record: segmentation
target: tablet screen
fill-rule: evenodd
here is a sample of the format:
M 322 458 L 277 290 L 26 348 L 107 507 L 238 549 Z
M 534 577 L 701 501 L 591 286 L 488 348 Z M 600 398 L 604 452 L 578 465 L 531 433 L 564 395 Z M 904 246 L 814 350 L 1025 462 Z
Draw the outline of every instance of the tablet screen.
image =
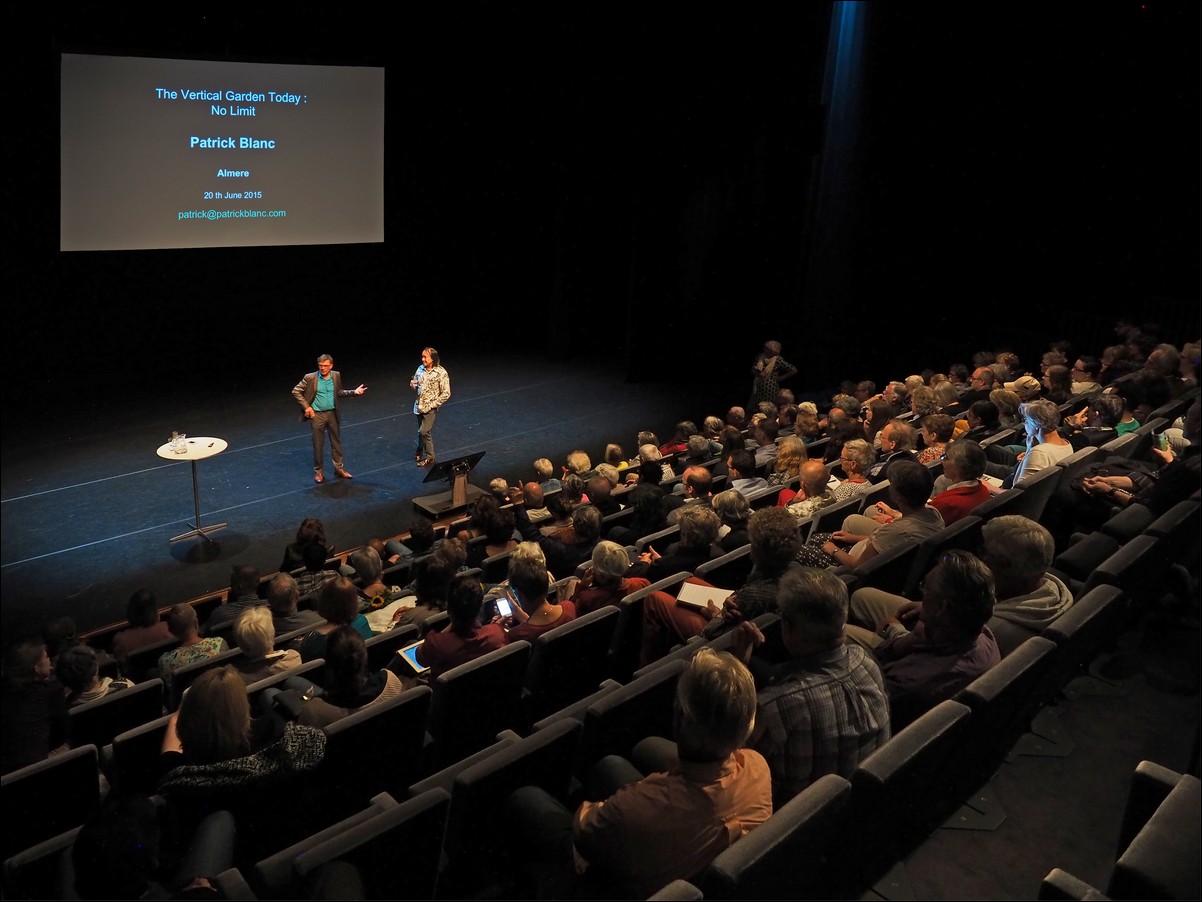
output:
M 429 670 L 429 667 L 419 663 L 416 658 L 416 650 L 423 642 L 417 641 L 400 649 L 398 653 L 407 663 L 411 669 L 416 674 L 424 673 Z

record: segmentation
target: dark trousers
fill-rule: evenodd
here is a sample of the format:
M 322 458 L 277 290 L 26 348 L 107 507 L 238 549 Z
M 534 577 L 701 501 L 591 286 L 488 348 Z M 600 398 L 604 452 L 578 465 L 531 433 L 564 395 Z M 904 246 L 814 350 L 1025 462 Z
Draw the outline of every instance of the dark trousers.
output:
M 320 412 L 315 411 L 310 423 L 312 431 L 313 452 L 314 468 L 316 472 L 322 472 L 324 464 L 324 435 L 329 432 L 332 461 L 335 469 L 343 469 L 343 457 L 338 412 L 335 410 Z

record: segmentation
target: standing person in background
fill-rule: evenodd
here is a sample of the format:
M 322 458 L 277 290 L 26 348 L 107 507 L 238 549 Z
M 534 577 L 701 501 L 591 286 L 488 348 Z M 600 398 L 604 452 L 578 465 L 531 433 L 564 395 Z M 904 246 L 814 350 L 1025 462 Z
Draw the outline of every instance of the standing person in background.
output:
M 751 398 L 747 406 L 749 411 L 754 411 L 759 402 L 766 401 L 775 404 L 777 395 L 780 390 L 780 383 L 790 378 L 797 373 L 797 368 L 785 360 L 781 355 L 781 344 L 777 341 L 767 341 L 751 368 L 754 378 Z
M 331 455 L 336 475 L 340 478 L 349 479 L 352 475 L 344 469 L 337 402 L 340 397 L 365 394 L 367 388 L 363 383 L 354 389 L 343 389 L 339 372 L 332 369 L 334 359 L 326 353 L 317 358 L 317 371 L 305 375 L 291 393 L 303 409 L 303 417 L 309 421 L 312 432 L 315 483 L 324 483 L 324 436 L 327 431 L 330 437 Z
M 409 384 L 417 393 L 413 411 L 418 420 L 418 435 L 415 450 L 415 461 L 419 467 L 430 467 L 436 462 L 432 433 L 438 409 L 449 400 L 451 393 L 449 374 L 441 365 L 438 351 L 430 346 L 422 349 L 421 362 Z

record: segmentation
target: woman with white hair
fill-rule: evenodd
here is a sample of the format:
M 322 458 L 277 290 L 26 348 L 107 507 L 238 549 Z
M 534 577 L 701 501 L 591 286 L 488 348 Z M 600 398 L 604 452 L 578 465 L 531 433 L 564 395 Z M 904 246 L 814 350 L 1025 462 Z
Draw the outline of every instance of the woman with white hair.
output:
M 257 681 L 292 669 L 302 664 L 301 655 L 294 649 L 274 650 L 275 631 L 270 609 L 265 606 L 255 606 L 247 609 L 240 615 L 234 626 L 234 639 L 244 655 L 233 662 L 238 673 L 248 685 Z
M 617 606 L 624 596 L 650 585 L 646 578 L 625 576 L 631 565 L 627 549 L 613 541 L 603 540 L 596 545 L 591 556 L 591 565 L 580 580 L 570 599 L 576 607 L 577 617 L 608 606 Z
M 748 526 L 751 515 L 751 509 L 746 497 L 736 489 L 728 489 L 714 496 L 712 502 L 713 509 L 721 522 L 719 533 L 718 546 L 726 553 L 749 543 Z

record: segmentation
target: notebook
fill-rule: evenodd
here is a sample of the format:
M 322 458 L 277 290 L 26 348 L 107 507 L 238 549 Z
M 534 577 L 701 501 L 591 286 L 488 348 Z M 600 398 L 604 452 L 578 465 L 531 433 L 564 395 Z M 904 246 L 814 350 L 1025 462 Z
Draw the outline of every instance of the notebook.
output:
M 703 612 L 711 599 L 720 609 L 726 598 L 733 594 L 734 590 L 725 589 L 688 582 L 683 582 L 677 597 L 677 603 Z

